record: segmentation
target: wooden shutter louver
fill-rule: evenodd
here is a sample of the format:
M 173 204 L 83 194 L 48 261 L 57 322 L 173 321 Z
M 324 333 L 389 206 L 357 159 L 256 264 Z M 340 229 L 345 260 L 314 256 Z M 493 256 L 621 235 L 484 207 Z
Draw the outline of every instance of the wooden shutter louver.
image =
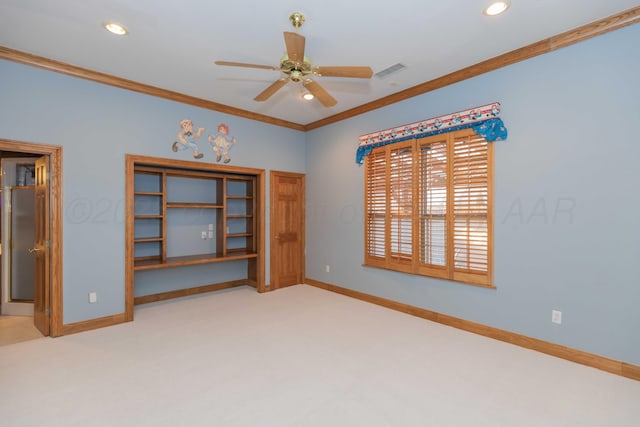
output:
M 492 200 L 490 200 L 492 177 L 490 167 L 491 146 L 486 140 L 473 132 L 465 136 L 454 137 L 453 146 L 454 157 L 453 162 L 453 256 L 454 279 L 466 281 L 473 276 L 485 277 L 488 283 L 490 276 L 490 252 L 491 244 Z

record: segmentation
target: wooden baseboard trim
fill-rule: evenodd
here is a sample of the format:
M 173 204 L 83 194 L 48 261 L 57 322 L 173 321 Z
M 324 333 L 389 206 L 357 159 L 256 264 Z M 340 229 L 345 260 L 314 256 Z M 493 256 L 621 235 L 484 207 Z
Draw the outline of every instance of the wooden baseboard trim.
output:
M 640 366 L 612 359 L 534 338 L 508 331 L 473 322 L 421 308 L 364 293 L 308 278 L 304 282 L 309 285 L 337 293 L 432 321 L 491 338 L 550 355 L 632 379 L 640 381 Z
M 112 326 L 126 322 L 125 313 L 119 314 L 93 319 L 62 325 L 62 335 L 68 335 L 105 327 Z
M 161 301 L 210 292 L 246 285 L 255 287 L 255 282 L 245 279 L 226 282 L 215 284 L 207 285 L 191 288 L 172 291 L 137 297 L 134 298 L 134 305 L 138 305 Z

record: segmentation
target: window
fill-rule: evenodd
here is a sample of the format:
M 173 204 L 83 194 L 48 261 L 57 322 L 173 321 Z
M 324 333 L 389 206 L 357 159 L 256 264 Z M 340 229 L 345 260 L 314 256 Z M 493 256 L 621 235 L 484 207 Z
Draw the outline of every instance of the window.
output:
M 493 179 L 493 146 L 471 129 L 467 129 L 374 148 L 365 160 L 365 265 L 484 286 L 492 287 Z

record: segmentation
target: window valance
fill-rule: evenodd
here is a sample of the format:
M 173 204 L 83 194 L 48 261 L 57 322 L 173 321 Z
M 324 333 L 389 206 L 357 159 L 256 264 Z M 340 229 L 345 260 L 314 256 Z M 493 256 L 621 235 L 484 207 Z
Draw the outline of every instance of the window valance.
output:
M 356 155 L 356 163 L 362 164 L 365 156 L 369 155 L 374 148 L 411 139 L 424 137 L 468 128 L 472 128 L 477 134 L 483 137 L 488 141 L 505 140 L 507 136 L 507 130 L 499 117 L 500 111 L 500 104 L 496 102 L 454 113 L 424 120 L 418 122 L 368 134 L 359 137 L 359 144 Z

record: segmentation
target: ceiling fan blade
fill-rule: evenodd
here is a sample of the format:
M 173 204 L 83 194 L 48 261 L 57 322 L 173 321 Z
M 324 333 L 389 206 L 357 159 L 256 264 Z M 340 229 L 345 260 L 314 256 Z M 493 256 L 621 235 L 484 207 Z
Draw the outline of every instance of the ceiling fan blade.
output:
M 242 67 L 251 68 L 267 69 L 272 70 L 279 70 L 279 68 L 272 66 L 256 64 L 246 63 L 235 62 L 223 61 L 215 61 L 215 65 L 228 66 Z
M 284 32 L 284 37 L 287 50 L 288 59 L 295 62 L 302 62 L 304 58 L 305 44 L 305 37 L 297 33 L 289 32 Z
M 314 73 L 320 76 L 337 77 L 360 78 L 371 78 L 373 74 L 373 70 L 367 66 L 326 66 L 322 67 L 314 67 Z
M 262 92 L 253 99 L 259 102 L 265 101 L 268 99 L 280 89 L 288 82 L 288 78 L 283 78 L 276 81 L 268 87 Z
M 303 81 L 303 85 L 311 93 L 326 107 L 331 107 L 337 104 L 337 101 L 319 84 L 312 80 L 308 79 Z

